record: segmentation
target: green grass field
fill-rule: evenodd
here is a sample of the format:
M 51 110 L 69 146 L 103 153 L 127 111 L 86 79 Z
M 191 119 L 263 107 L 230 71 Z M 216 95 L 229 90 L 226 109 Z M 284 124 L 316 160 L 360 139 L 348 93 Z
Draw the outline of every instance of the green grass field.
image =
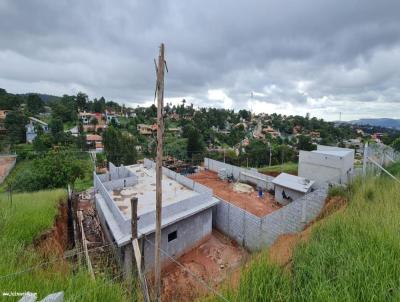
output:
M 92 280 L 84 267 L 76 272 L 72 272 L 72 266 L 60 260 L 56 256 L 44 259 L 31 244 L 42 232 L 51 228 L 54 222 L 54 218 L 57 212 L 57 206 L 60 201 L 65 199 L 66 193 L 62 190 L 52 190 L 29 193 L 14 194 L 12 207 L 5 193 L 0 194 L 0 293 L 9 292 L 24 292 L 28 291 L 37 293 L 39 299 L 53 292 L 64 290 L 66 301 L 124 301 L 128 300 L 125 290 L 126 288 L 113 277 L 105 277 Z M 29 271 L 30 268 L 49 261 L 50 263 Z M 20 297 L 7 297 L 7 301 L 18 301 Z M 26 270 L 28 271 L 17 275 L 12 274 Z
M 298 164 L 297 163 L 289 162 L 288 163 L 284 163 L 282 167 L 282 165 L 276 165 L 269 167 L 268 166 L 264 167 L 258 169 L 258 172 L 266 174 L 275 174 L 273 175 L 283 172 L 291 174 L 295 174 L 297 175 L 298 168 Z
M 231 301 L 400 301 L 400 203 L 398 197 L 400 193 L 400 186 L 393 181 L 386 177 L 367 180 L 365 184 L 359 181 L 354 184 L 347 195 L 349 203 L 346 209 L 333 214 L 314 226 L 309 241 L 298 245 L 295 249 L 290 271 L 286 271 L 266 259 L 268 251 L 264 251 L 252 260 L 247 267 L 241 273 L 241 282 L 237 288 L 228 288 L 223 293 Z

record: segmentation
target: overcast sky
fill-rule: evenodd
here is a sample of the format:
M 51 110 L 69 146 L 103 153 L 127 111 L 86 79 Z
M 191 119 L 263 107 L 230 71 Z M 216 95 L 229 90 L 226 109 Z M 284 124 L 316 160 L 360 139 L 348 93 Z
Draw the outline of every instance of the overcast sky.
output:
M 13 93 L 36 92 L 60 95 L 83 91 L 92 98 L 101 96 L 130 105 L 151 104 L 154 96 L 155 77 L 154 60 L 157 56 L 159 44 L 164 41 L 169 72 L 166 76 L 165 96 L 167 102 L 180 103 L 183 98 L 197 106 L 212 106 L 237 109 L 244 108 L 259 112 L 310 115 L 338 121 L 340 111 L 344 121 L 364 117 L 385 117 L 400 118 L 400 1 L 304 0 L 232 1 L 214 0 L 182 1 L 122 0 L 114 1 L 92 0 L 0 0 L 0 86 Z

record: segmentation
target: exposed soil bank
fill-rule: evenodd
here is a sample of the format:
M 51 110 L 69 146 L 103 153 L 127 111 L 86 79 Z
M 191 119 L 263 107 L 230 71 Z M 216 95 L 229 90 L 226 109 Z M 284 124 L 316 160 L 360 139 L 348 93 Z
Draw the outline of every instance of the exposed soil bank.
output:
M 34 241 L 34 245 L 43 255 L 43 256 L 47 258 L 54 255 L 61 256 L 63 255 L 68 246 L 68 211 L 66 202 L 60 202 L 54 224 L 52 228 L 44 232 Z

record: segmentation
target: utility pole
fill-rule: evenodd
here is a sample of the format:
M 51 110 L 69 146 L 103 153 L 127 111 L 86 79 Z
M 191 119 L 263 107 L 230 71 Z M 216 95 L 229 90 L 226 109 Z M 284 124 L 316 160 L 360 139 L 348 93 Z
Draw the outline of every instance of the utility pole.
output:
M 272 149 L 270 141 L 269 143 L 269 167 L 271 167 L 272 155 Z
M 164 45 L 163 42 L 160 46 L 160 51 L 158 59 L 157 74 L 157 82 L 156 86 L 157 96 L 157 147 L 156 170 L 156 221 L 155 244 L 155 273 L 156 301 L 161 301 L 161 263 L 160 259 L 161 237 L 162 191 L 162 168 L 163 146 L 163 134 L 164 130 L 163 115 L 164 82 L 164 71 L 165 67 L 164 52 Z

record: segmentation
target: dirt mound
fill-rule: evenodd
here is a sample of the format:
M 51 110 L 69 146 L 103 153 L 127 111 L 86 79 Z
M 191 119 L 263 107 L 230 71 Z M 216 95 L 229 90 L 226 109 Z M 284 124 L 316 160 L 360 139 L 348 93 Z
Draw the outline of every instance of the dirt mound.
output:
M 178 261 L 184 265 L 185 269 L 175 264 L 171 264 L 163 270 L 163 275 L 162 279 L 163 287 L 163 301 L 194 301 L 196 298 L 209 292 L 209 290 L 198 280 L 201 279 L 209 286 L 214 287 L 226 278 L 231 276 L 233 271 L 237 270 L 247 257 L 247 253 L 240 247 L 235 244 L 228 238 L 217 232 L 213 231 L 212 235 L 205 240 L 197 247 L 180 257 Z M 186 269 L 190 270 L 190 274 Z M 193 277 L 192 273 L 197 277 Z
M 316 219 L 309 224 L 307 226 L 302 232 L 282 235 L 278 237 L 278 238 L 274 243 L 269 249 L 268 254 L 270 261 L 286 268 L 289 269 L 291 262 L 293 258 L 293 251 L 297 245 L 308 240 L 310 236 L 312 229 L 317 222 L 321 221 L 332 214 L 339 211 L 343 211 L 347 205 L 347 201 L 345 198 L 336 196 L 327 199 L 325 204 L 321 212 Z

